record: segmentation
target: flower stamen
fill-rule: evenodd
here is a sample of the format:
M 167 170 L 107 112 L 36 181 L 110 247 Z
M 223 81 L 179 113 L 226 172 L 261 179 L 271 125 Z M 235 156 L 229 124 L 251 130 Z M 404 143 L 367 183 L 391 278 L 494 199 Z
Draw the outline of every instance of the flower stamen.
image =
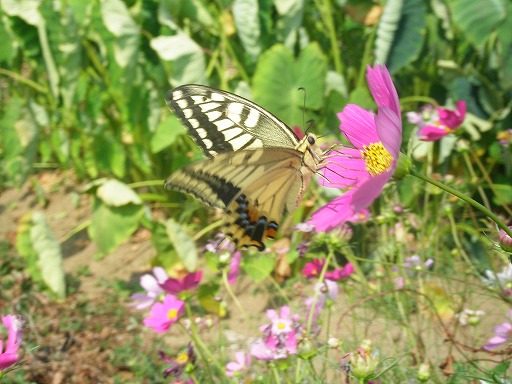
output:
M 361 154 L 366 164 L 366 170 L 373 176 L 375 176 L 389 170 L 392 165 L 393 157 L 380 141 L 376 143 L 372 143 L 368 145 L 363 145 L 363 149 L 361 150 Z

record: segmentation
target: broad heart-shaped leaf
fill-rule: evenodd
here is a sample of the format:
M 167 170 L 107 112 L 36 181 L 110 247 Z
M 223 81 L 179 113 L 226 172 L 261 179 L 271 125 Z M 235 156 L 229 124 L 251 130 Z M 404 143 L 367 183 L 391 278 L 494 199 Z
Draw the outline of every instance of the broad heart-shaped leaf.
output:
M 304 93 L 297 89 L 302 86 L 306 91 L 306 108 L 317 110 L 321 108 L 323 103 L 327 68 L 327 62 L 325 57 L 317 44 L 313 43 L 307 46 L 301 53 L 298 59 L 294 58 L 291 51 L 283 45 L 276 45 L 262 54 L 259 59 L 258 64 L 253 80 L 253 88 L 254 100 L 263 107 L 269 110 L 286 123 L 290 125 L 302 125 L 302 121 L 304 102 Z
M 261 254 L 248 257 L 244 257 L 242 266 L 245 272 L 257 283 L 261 282 L 269 276 L 273 270 L 275 266 L 275 256 L 271 254 Z
M 116 38 L 114 46 L 114 54 L 116 62 L 121 68 L 124 68 L 134 61 L 139 48 L 140 32 L 138 24 L 134 21 L 124 2 L 120 0 L 102 0 L 100 3 L 102 19 L 105 26 Z
M 106 204 L 98 197 L 93 197 L 93 211 L 91 224 L 88 228 L 88 235 L 94 242 L 100 251 L 104 254 L 112 251 L 124 241 L 138 228 L 141 216 L 143 215 L 143 209 L 142 205 L 134 204 L 128 204 L 120 206 L 110 206 Z
M 415 60 L 418 56 L 422 49 L 425 38 L 426 15 L 425 2 L 422 0 L 406 0 L 403 5 L 399 24 L 393 39 L 393 43 L 390 48 L 389 55 L 385 61 L 390 72 L 395 73 L 401 68 Z
M 62 262 L 62 257 L 60 245 L 53 232 L 46 221 L 42 212 L 35 212 L 32 216 L 32 226 L 30 230 L 30 236 L 33 247 L 38 256 L 38 265 L 40 269 L 42 278 L 48 287 L 60 298 L 64 298 L 66 293 L 65 290 L 65 277 Z
M 482 47 L 491 37 L 493 32 L 504 20 L 507 13 L 507 2 L 510 9 L 510 3 L 505 0 L 484 0 L 480 1 L 468 0 L 449 0 L 448 3 L 450 7 L 453 18 L 456 23 L 473 43 L 476 47 Z
M 197 267 L 197 260 L 198 258 L 196 245 L 194 241 L 188 234 L 185 227 L 176 222 L 172 218 L 166 221 L 166 230 L 170 240 L 187 270 L 191 271 L 195 271 Z
M 257 58 L 261 51 L 260 40 L 260 33 L 259 8 L 257 0 L 235 0 L 232 6 L 234 19 L 237 29 L 237 33 L 242 43 L 244 49 L 253 60 Z
M 203 84 L 207 82 L 205 72 L 206 68 L 203 50 L 197 43 L 185 34 L 181 32 L 174 36 L 160 36 L 151 40 L 150 45 L 157 53 L 162 60 L 173 61 L 173 72 L 170 81 L 173 85 L 180 85 L 186 83 L 194 83 Z

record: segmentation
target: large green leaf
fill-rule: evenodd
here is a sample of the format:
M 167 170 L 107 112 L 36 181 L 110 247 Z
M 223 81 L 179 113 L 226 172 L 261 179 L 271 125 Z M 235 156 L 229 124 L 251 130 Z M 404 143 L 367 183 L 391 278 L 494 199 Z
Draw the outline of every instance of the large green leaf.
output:
M 455 22 L 462 30 L 468 38 L 475 46 L 480 47 L 486 43 L 492 35 L 491 34 L 504 20 L 507 13 L 507 6 L 511 5 L 505 0 L 483 0 L 479 1 L 469 0 L 449 0 L 448 2 Z
M 157 153 L 169 146 L 173 144 L 179 136 L 184 135 L 186 132 L 181 125 L 180 121 L 173 115 L 169 114 L 167 118 L 162 121 L 158 126 L 154 134 L 151 139 L 151 149 L 152 153 Z
M 129 187 L 125 184 L 117 180 L 113 179 L 109 179 L 104 181 L 97 189 L 96 193 L 98 198 L 100 198 L 106 205 L 117 207 L 129 204 L 134 204 L 138 205 L 142 204 L 142 201 L 138 195 Z
M 65 277 L 63 269 L 61 249 L 58 241 L 45 219 L 44 214 L 40 212 L 35 212 L 32 216 L 33 225 L 30 230 L 30 235 L 33 247 L 38 256 L 38 265 L 40 269 L 42 278 L 48 287 L 60 298 L 65 297 Z
M 506 15 L 506 20 L 501 25 L 498 30 L 498 43 L 500 48 L 499 52 L 501 60 L 498 70 L 500 78 L 499 87 L 505 91 L 510 91 L 512 87 L 512 33 L 510 33 L 510 28 L 512 24 L 512 11 L 509 10 Z
M 408 0 L 403 3 L 400 21 L 393 40 L 386 63 L 390 72 L 393 73 L 417 59 L 422 49 L 425 38 L 426 14 L 426 8 L 424 0 Z
M 117 207 L 107 205 L 100 199 L 95 197 L 93 201 L 93 208 L 91 224 L 88 228 L 88 234 L 100 251 L 104 254 L 108 253 L 114 250 L 123 242 L 129 238 L 129 236 L 135 232 L 139 225 L 140 219 L 143 214 L 143 208 L 141 205 L 129 204 Z
M 0 119 L 0 141 L 2 144 L 4 163 L 3 171 L 14 185 L 19 186 L 25 181 L 32 169 L 33 162 L 37 152 L 37 142 L 39 134 L 39 120 L 44 118 L 46 112 L 41 107 L 32 102 L 28 103 L 27 108 L 22 106 L 26 104 L 20 99 L 13 97 L 9 101 L 4 110 L 4 114 Z
M 261 253 L 258 255 L 244 258 L 242 266 L 247 275 L 253 279 L 257 283 L 258 283 L 269 277 L 275 266 L 275 257 L 271 254 L 265 254 Z
M 239 36 L 245 51 L 254 60 L 258 57 L 261 51 L 260 40 L 260 32 L 259 11 L 258 0 L 235 0 L 232 7 L 233 14 L 238 36 Z
M 301 53 L 298 59 L 294 58 L 291 51 L 283 45 L 276 45 L 261 55 L 258 64 L 253 81 L 253 88 L 255 101 L 272 112 L 289 125 L 301 125 L 304 105 L 304 94 L 297 89 L 302 86 L 306 91 L 306 108 L 316 110 L 322 107 L 324 100 L 325 81 L 327 70 L 327 61 L 317 44 L 310 44 Z
M 205 68 L 206 70 L 203 50 L 197 43 L 184 33 L 181 32 L 174 36 L 159 36 L 152 39 L 150 43 L 151 46 L 162 60 L 173 62 L 173 72 L 170 79 L 171 84 L 176 85 L 180 85 L 184 83 L 206 83 Z
M 377 36 L 375 44 L 375 60 L 379 63 L 386 63 L 395 38 L 396 32 L 399 26 L 400 19 L 403 5 L 403 0 L 390 0 L 387 1 L 378 25 Z
M 65 296 L 65 277 L 62 264 L 62 257 L 60 245 L 42 213 L 38 212 L 33 213 L 29 212 L 22 217 L 17 228 L 16 244 L 16 248 L 20 255 L 24 257 L 26 265 L 26 269 L 33 279 L 46 285 L 57 297 L 62 298 Z
M 166 220 L 166 230 L 170 240 L 187 270 L 191 271 L 195 271 L 197 267 L 197 260 L 198 258 L 196 245 L 194 241 L 188 234 L 186 228 L 181 225 L 172 219 Z
M 120 0 L 100 0 L 102 20 L 105 26 L 116 38 L 114 42 L 114 54 L 116 62 L 121 68 L 127 67 L 131 63 L 133 63 L 139 50 L 140 28 L 132 17 L 124 2 Z

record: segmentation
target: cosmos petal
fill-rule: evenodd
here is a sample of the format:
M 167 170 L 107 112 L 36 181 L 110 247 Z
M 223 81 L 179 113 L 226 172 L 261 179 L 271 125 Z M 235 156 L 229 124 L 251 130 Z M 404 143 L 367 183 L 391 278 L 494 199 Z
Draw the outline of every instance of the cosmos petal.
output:
M 401 120 L 398 115 L 396 115 L 392 109 L 385 107 L 380 107 L 375 120 L 378 134 L 384 146 L 391 154 L 394 160 L 398 159 L 402 137 L 402 127 Z
M 354 212 L 357 212 L 369 206 L 381 193 L 384 186 L 391 177 L 393 172 L 388 171 L 372 177 L 368 179 L 365 183 L 361 185 L 357 188 L 352 190 L 354 191 L 353 196 L 351 200 L 351 205 Z
M 380 141 L 375 124 L 375 119 L 373 114 L 362 108 L 354 104 L 348 104 L 338 116 L 341 122 L 340 129 L 350 142 L 358 149 L 362 149 L 364 145 Z
M 366 76 L 369 89 L 379 109 L 383 107 L 390 108 L 400 119 L 400 107 L 398 95 L 388 71 L 385 66 L 377 65 L 373 68 L 367 65 L 367 74 Z
M 352 217 L 356 213 L 351 205 L 353 192 L 357 189 L 353 189 L 348 192 L 331 201 L 313 213 L 310 223 L 313 224 L 318 232 L 326 232 L 336 227 L 342 223 L 346 222 L 348 218 Z

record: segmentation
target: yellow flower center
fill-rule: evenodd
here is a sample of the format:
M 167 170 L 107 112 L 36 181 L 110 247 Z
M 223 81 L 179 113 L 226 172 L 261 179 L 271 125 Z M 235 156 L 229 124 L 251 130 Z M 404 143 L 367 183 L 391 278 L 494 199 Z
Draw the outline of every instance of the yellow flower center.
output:
M 177 355 L 176 362 L 181 365 L 187 363 L 189 359 L 187 353 L 180 353 Z
M 285 328 L 285 324 L 281 323 L 278 323 L 277 327 L 281 330 Z
M 393 159 L 392 155 L 388 151 L 380 141 L 376 143 L 372 143 L 369 145 L 364 145 L 362 151 L 361 149 L 361 154 L 366 164 L 366 170 L 373 176 L 375 176 L 386 171 L 391 167 Z
M 167 314 L 167 317 L 172 320 L 176 318 L 178 314 L 177 310 L 175 309 L 170 309 Z

